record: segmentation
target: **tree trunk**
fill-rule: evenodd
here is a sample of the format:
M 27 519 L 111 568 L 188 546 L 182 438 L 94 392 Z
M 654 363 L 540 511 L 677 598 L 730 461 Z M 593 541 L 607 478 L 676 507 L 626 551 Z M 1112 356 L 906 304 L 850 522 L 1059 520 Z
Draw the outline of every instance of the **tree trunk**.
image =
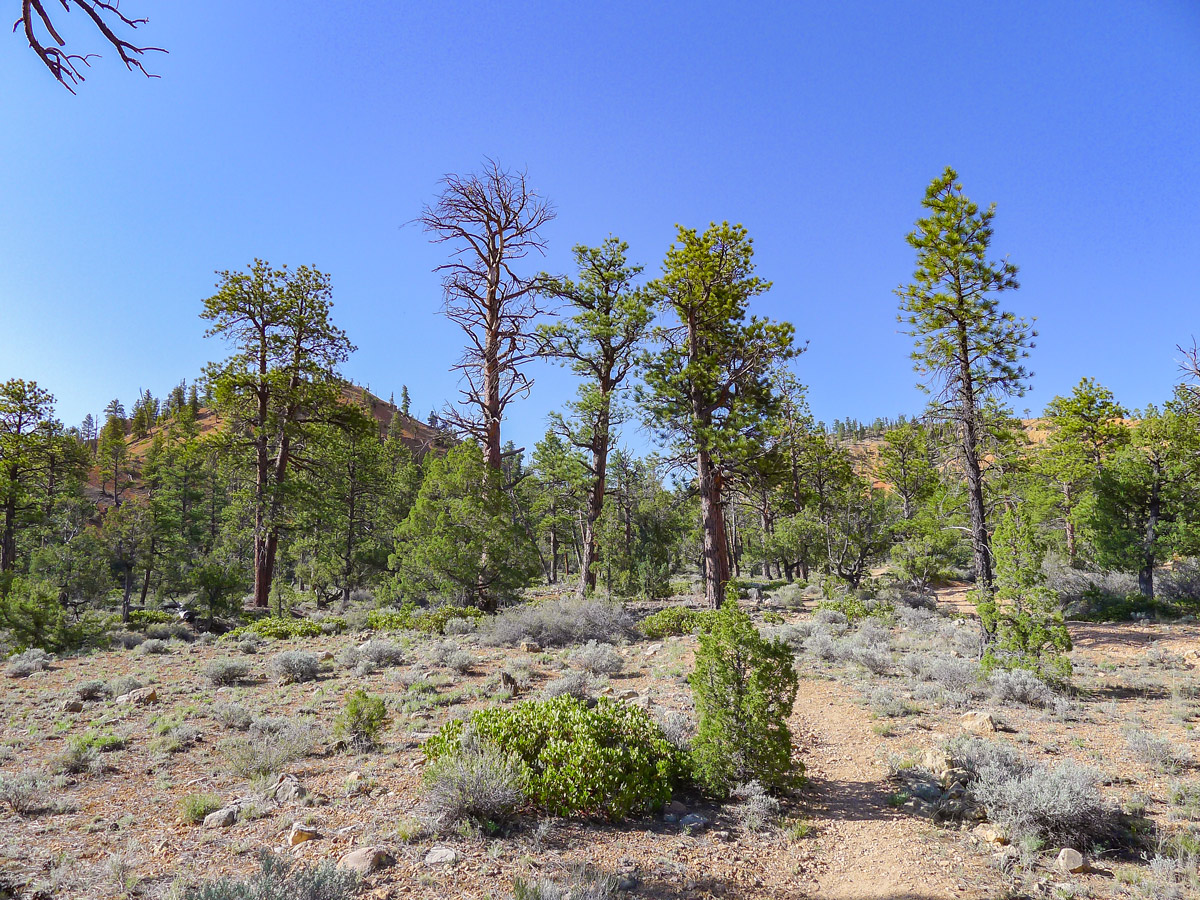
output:
M 1064 482 L 1063 486 L 1064 514 L 1064 529 L 1067 553 L 1070 563 L 1074 564 L 1077 556 L 1077 540 L 1074 522 L 1071 517 L 1072 503 L 1072 485 Z
M 1154 569 L 1156 561 L 1155 543 L 1157 535 L 1157 526 L 1161 517 L 1161 480 L 1159 467 L 1155 464 L 1148 507 L 1148 515 L 1142 545 L 1143 565 L 1138 575 L 1139 589 L 1142 595 L 1152 601 L 1155 597 L 1154 578 Z
M 15 567 L 16 550 L 15 543 L 15 531 L 17 478 L 19 474 L 18 466 L 14 462 L 9 469 L 9 483 L 5 502 L 4 525 L 3 535 L 0 541 L 0 571 L 7 572 L 13 571 Z
M 580 562 L 580 579 L 579 593 L 582 597 L 596 588 L 596 574 L 594 569 L 597 552 L 596 528 L 603 511 L 603 505 L 606 487 L 606 473 L 608 449 L 608 417 L 604 413 L 601 417 L 602 434 L 598 432 L 598 441 L 592 460 L 594 477 L 588 497 L 582 540 L 582 558 Z
M 985 600 L 990 601 L 994 596 L 994 583 L 983 489 L 983 479 L 979 458 L 978 409 L 971 374 L 970 351 L 965 326 L 959 325 L 959 376 L 961 381 L 958 416 L 961 455 L 967 482 L 967 496 L 970 519 L 972 548 L 976 574 L 976 585 Z M 985 631 L 985 641 L 990 641 L 991 633 Z
M 712 609 L 719 607 L 724 597 L 725 587 L 730 578 L 729 561 L 721 497 L 721 480 L 708 452 L 701 450 L 697 455 L 697 467 L 701 505 L 706 600 Z

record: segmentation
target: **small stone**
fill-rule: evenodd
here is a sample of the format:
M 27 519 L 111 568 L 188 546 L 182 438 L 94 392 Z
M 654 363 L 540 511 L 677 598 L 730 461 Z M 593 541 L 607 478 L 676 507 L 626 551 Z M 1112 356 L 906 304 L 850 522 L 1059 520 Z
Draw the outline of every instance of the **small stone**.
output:
M 452 848 L 444 847 L 434 847 L 428 852 L 424 859 L 425 865 L 429 866 L 452 865 L 456 863 L 460 857 L 459 853 Z
M 287 840 L 288 846 L 296 846 L 307 841 L 320 839 L 324 836 L 321 833 L 314 829 L 304 826 L 299 823 L 294 823 L 289 832 Z
M 940 787 L 930 782 L 924 781 L 912 785 L 911 790 L 911 794 L 916 797 L 927 802 L 936 802 L 941 799 L 943 793 Z
M 986 734 L 998 731 L 997 725 L 991 714 L 979 711 L 972 711 L 960 717 L 960 723 L 963 729 L 969 732 L 977 734 Z
M 989 843 L 1003 846 L 1008 844 L 1008 838 L 1004 831 L 996 826 L 991 824 L 984 823 L 976 826 L 972 832 L 977 839 L 985 843 Z
M 138 688 L 126 694 L 117 697 L 115 702 L 119 704 L 145 705 L 155 703 L 159 700 L 155 688 Z
M 283 774 L 278 777 L 273 788 L 273 796 L 276 801 L 282 803 L 301 800 L 305 798 L 308 792 L 294 775 Z
M 385 851 L 376 847 L 365 847 L 351 851 L 340 858 L 337 864 L 338 868 L 350 870 L 364 876 L 388 867 L 395 863 L 395 859 Z
M 235 806 L 230 806 L 218 810 L 208 814 L 203 821 L 204 828 L 227 828 L 233 825 L 237 821 L 238 813 L 238 808 Z
M 705 817 L 696 813 L 691 813 L 682 817 L 679 821 L 681 827 L 697 830 L 701 830 L 709 824 L 709 820 Z
M 678 824 L 680 817 L 677 813 L 666 813 L 663 817 L 663 821 L 667 824 Z
M 531 653 L 537 653 L 541 651 L 541 647 L 538 643 L 531 641 L 520 641 L 519 648 L 522 652 Z
M 970 772 L 965 769 L 959 768 L 951 768 L 941 772 L 941 783 L 946 789 L 950 789 L 953 785 L 964 785 L 968 783 L 970 779 Z
M 683 803 L 677 800 L 673 800 L 666 805 L 665 810 L 666 812 L 673 813 L 677 815 L 683 815 L 687 814 L 688 810 L 687 806 Z
M 712 832 L 712 836 L 717 839 L 724 841 L 728 841 L 732 840 L 731 832 L 724 830 L 720 830 Z
M 83 711 L 83 703 L 78 700 L 68 700 L 63 703 L 62 707 L 65 712 L 72 713 L 77 713 Z
M 1078 874 L 1087 871 L 1087 865 L 1081 853 L 1073 848 L 1062 848 L 1057 857 L 1055 863 L 1055 867 L 1062 872 L 1074 874 Z
M 656 653 L 662 649 L 664 645 L 660 642 L 656 642 L 648 646 L 644 651 L 644 656 L 650 656 Z
M 925 752 L 922 759 L 922 767 L 928 771 L 940 776 L 944 772 L 953 768 L 953 759 L 945 749 L 936 748 L 928 748 Z

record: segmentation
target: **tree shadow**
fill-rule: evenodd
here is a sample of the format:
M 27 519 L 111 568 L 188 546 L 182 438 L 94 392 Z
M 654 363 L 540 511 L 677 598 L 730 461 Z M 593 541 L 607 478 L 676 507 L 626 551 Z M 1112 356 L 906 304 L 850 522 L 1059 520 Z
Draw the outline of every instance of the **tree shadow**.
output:
M 888 800 L 899 788 L 891 789 L 887 782 L 875 781 L 842 781 L 823 779 L 817 776 L 808 776 L 808 795 L 804 802 L 816 818 L 837 821 L 886 821 L 907 817 L 903 811 L 889 805 Z

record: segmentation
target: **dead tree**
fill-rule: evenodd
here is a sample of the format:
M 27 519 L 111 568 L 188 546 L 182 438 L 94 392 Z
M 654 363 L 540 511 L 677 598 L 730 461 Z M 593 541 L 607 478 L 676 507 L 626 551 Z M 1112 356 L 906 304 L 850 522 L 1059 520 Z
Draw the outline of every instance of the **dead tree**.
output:
M 115 29 L 124 27 L 135 29 L 149 21 L 144 18 L 133 18 L 126 15 L 118 8 L 121 0 L 22 0 L 21 17 L 14 23 L 13 32 L 22 29 L 30 47 L 58 81 L 74 94 L 74 86 L 86 80 L 80 67 L 90 67 L 90 60 L 99 54 L 74 54 L 65 50 L 66 41 L 45 7 L 56 2 L 68 13 L 74 8 L 80 9 L 111 46 L 116 49 L 118 56 L 130 71 L 136 70 L 149 77 L 158 77 L 145 69 L 139 57 L 148 52 L 166 52 L 163 48 L 138 46 L 118 35 Z
M 453 429 L 476 438 L 483 446 L 486 465 L 501 469 L 500 425 L 507 405 L 513 398 L 527 394 L 532 383 L 521 367 L 535 355 L 537 339 L 532 321 L 544 311 L 538 303 L 546 280 L 540 275 L 518 275 L 512 267 L 531 253 L 544 254 L 544 242 L 538 230 L 555 216 L 550 204 L 528 188 L 525 173 L 511 173 L 488 159 L 481 174 L 447 175 L 441 180 L 442 192 L 433 206 L 425 206 L 417 220 L 433 235 L 432 241 L 451 246 L 451 261 L 434 270 L 443 273 L 444 314 L 467 335 L 467 346 L 456 368 L 462 375 L 462 410 L 450 409 L 443 416 Z

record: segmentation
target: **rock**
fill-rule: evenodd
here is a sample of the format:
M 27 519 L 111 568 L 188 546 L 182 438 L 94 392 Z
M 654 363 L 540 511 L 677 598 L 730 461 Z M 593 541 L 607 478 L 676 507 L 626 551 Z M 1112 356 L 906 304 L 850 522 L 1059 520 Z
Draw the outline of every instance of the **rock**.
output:
M 289 832 L 287 840 L 288 846 L 296 846 L 307 841 L 320 839 L 324 836 L 316 830 L 300 824 L 301 823 L 294 823 Z
M 1073 848 L 1062 848 L 1059 853 L 1055 861 L 1055 868 L 1064 873 L 1077 874 L 1087 871 L 1087 865 L 1081 853 Z
M 714 838 L 724 841 L 728 841 L 732 840 L 731 832 L 724 830 L 719 830 L 712 833 Z
M 290 774 L 281 774 L 277 779 L 272 789 L 272 795 L 277 802 L 283 803 L 302 800 L 307 796 L 308 792 L 295 776 Z
M 239 809 L 235 806 L 229 806 L 210 813 L 206 816 L 203 822 L 204 827 L 209 828 L 227 828 L 232 826 L 237 821 Z
M 349 870 L 364 876 L 388 867 L 395 863 L 395 859 L 383 849 L 371 846 L 357 849 L 343 855 L 336 864 L 338 868 Z
M 663 648 L 663 644 L 660 642 L 656 642 L 647 647 L 644 651 L 644 656 L 650 656 L 658 652 Z
M 425 865 L 429 866 L 452 865 L 459 861 L 460 856 L 458 852 L 452 848 L 442 846 L 432 848 L 427 854 L 424 859 Z
M 1002 849 L 992 854 L 992 864 L 1002 871 L 1009 871 L 1015 867 L 1020 858 L 1020 851 L 1016 848 L 1011 846 L 1007 846 Z
M 970 772 L 961 768 L 950 768 L 942 772 L 940 780 L 943 787 L 948 790 L 957 785 L 962 786 L 967 784 L 970 779 Z
M 335 658 L 334 654 L 330 651 L 327 650 L 321 654 L 320 659 L 323 661 L 333 661 Z
M 971 832 L 981 842 L 999 845 L 1007 845 L 1009 841 L 1007 836 L 1004 831 L 995 825 L 985 823 L 977 825 Z
M 640 694 L 635 690 L 627 690 L 622 692 L 618 695 L 617 699 L 621 701 L 630 701 L 637 700 Z
M 922 759 L 922 767 L 928 771 L 940 776 L 944 772 L 953 768 L 953 760 L 949 753 L 943 748 L 934 747 L 926 750 Z
M 960 782 L 953 782 L 946 791 L 946 797 L 951 798 L 962 798 L 967 794 L 965 786 Z
M 972 711 L 960 717 L 960 723 L 963 729 L 974 734 L 988 734 L 998 731 L 997 725 L 991 714 L 979 711 Z
M 680 816 L 675 813 L 666 813 L 663 817 L 663 821 L 667 824 L 678 824 Z
M 689 813 L 679 820 L 680 827 L 696 830 L 701 830 L 708 826 L 710 820 L 698 813 Z
M 673 800 L 665 806 L 665 811 L 669 813 L 673 813 L 677 815 L 683 815 L 687 814 L 688 810 L 687 806 L 683 803 L 677 800 Z
M 138 688 L 126 694 L 117 697 L 115 702 L 119 704 L 145 705 L 155 703 L 159 700 L 155 688 Z
M 747 590 L 747 598 L 751 600 L 758 601 L 762 599 L 762 590 L 756 587 L 752 587 Z
M 936 802 L 942 798 L 942 789 L 935 783 L 928 781 L 918 781 L 911 784 L 910 789 L 911 795 L 927 802 Z
M 618 891 L 627 892 L 635 890 L 639 883 L 638 877 L 632 873 L 625 873 L 618 876 L 616 887 Z
M 541 651 L 541 647 L 538 643 L 531 641 L 520 641 L 519 648 L 522 652 L 533 653 L 537 653 Z
M 77 713 L 83 711 L 83 703 L 78 700 L 68 700 L 63 703 L 62 708 L 65 712 L 72 713 Z

